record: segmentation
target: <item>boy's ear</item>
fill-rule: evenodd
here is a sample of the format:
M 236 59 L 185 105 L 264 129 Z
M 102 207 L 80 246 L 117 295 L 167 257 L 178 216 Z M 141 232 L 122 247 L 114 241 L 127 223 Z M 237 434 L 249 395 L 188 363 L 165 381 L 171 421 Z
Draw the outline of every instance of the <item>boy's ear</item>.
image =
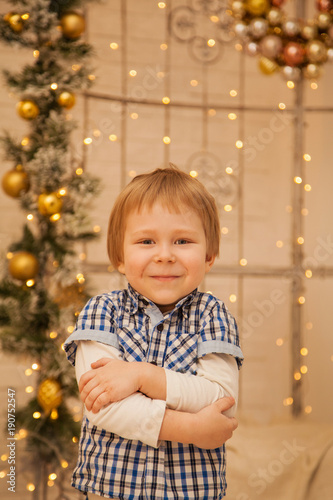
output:
M 206 257 L 205 267 L 205 271 L 206 273 L 209 272 L 213 265 L 216 257 L 216 255 L 212 255 L 211 257 Z
M 124 263 L 120 263 L 117 268 L 118 272 L 122 274 L 125 274 L 125 268 Z

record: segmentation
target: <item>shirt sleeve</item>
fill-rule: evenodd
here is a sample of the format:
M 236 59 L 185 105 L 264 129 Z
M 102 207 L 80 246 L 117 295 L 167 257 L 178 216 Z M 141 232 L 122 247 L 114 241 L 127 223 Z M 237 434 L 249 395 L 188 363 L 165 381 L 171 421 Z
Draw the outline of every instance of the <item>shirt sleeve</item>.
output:
M 153 400 L 140 393 L 135 393 L 121 401 L 113 403 L 103 408 L 97 413 L 90 412 L 85 409 L 85 415 L 92 424 L 130 440 L 138 440 L 146 444 L 156 448 L 158 447 L 158 439 L 165 412 L 166 402 L 161 400 Z M 92 341 L 80 341 L 77 346 L 76 353 L 75 368 L 77 381 L 79 382 L 81 376 L 91 369 L 91 363 L 103 357 L 109 357 L 115 359 L 121 359 L 120 353 L 115 347 L 98 342 Z
M 206 406 L 225 396 L 232 396 L 235 400 L 235 405 L 224 413 L 229 417 L 234 416 L 236 411 L 238 398 L 238 380 L 239 378 L 237 360 L 232 356 L 225 354 L 215 353 L 211 353 L 199 359 L 197 365 L 197 375 L 179 373 L 172 370 L 166 370 L 167 384 L 167 407 L 174 410 L 185 411 L 193 413 L 197 412 Z

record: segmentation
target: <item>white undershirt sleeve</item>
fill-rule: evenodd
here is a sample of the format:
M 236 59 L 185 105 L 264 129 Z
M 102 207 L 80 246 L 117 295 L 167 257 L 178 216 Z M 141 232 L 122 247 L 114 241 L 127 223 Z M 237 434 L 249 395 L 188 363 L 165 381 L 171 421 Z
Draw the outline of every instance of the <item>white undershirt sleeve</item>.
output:
M 210 353 L 199 359 L 197 363 L 197 376 L 178 373 L 171 370 L 165 370 L 167 379 L 167 408 L 194 413 L 206 406 L 225 396 L 232 396 L 236 402 L 234 406 L 224 413 L 230 417 L 235 415 L 238 397 L 238 366 L 235 358 L 227 354 L 215 353 Z
M 127 439 L 138 440 L 156 448 L 158 445 L 158 439 L 165 412 L 166 402 L 161 400 L 153 400 L 140 393 L 136 393 L 120 401 L 109 405 L 102 409 L 98 413 L 94 413 L 85 409 L 85 413 L 90 423 Z M 106 356 L 115 359 L 121 359 L 120 353 L 116 348 L 94 341 L 80 341 L 77 348 L 75 366 L 78 383 L 82 375 L 91 369 L 91 363 Z

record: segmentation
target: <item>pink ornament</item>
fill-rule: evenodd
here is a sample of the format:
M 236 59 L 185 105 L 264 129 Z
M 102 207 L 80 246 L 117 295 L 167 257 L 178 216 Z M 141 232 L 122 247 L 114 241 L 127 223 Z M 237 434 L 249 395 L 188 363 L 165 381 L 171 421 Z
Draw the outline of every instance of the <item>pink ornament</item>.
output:
M 284 51 L 284 58 L 287 65 L 292 67 L 300 65 L 303 61 L 305 56 L 305 51 L 303 47 L 298 43 L 294 42 L 290 42 L 285 46 Z
M 271 0 L 271 4 L 276 7 L 281 7 L 285 2 L 285 0 Z
M 316 0 L 316 5 L 318 10 L 322 12 L 328 12 L 333 8 L 333 4 L 332 0 Z

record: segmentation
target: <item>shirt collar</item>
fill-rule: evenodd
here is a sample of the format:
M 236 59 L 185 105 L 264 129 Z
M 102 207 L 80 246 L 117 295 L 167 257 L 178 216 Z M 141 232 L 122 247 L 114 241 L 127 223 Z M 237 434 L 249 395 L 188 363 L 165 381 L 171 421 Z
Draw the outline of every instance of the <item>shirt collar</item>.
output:
M 150 306 L 156 306 L 152 301 L 140 294 L 128 283 L 128 293 L 130 301 L 130 311 L 129 309 L 130 314 L 135 314 L 139 309 L 144 309 Z M 198 292 L 197 288 L 189 294 L 178 301 L 173 310 L 174 311 L 177 309 L 182 308 L 183 313 L 188 314 L 189 308 L 194 299 Z

